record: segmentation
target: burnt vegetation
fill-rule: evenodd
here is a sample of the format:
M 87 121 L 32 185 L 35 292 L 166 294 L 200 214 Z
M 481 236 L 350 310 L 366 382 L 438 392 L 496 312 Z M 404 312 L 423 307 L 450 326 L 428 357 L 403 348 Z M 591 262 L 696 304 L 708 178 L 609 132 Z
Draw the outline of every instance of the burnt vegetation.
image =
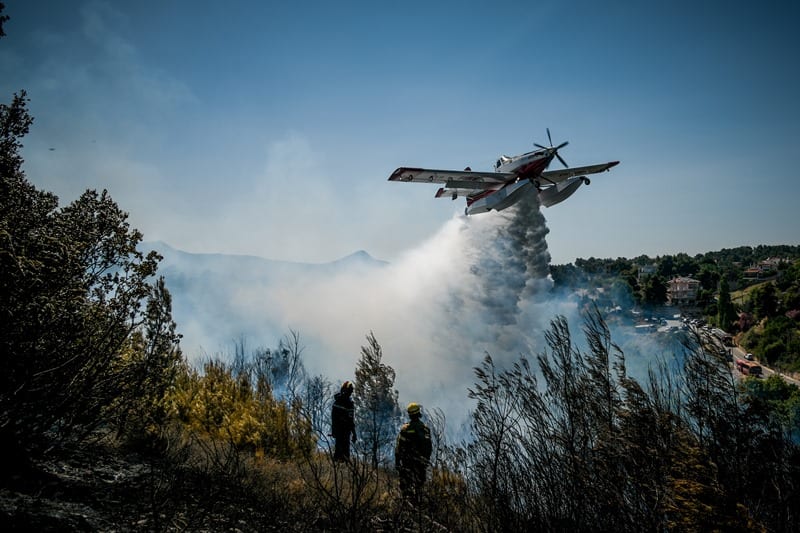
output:
M 0 351 L 3 363 L 0 384 L 0 522 L 6 530 L 220 531 L 588 531 L 739 530 L 798 531 L 800 522 L 800 392 L 779 378 L 734 380 L 728 362 L 697 339 L 686 342 L 683 368 L 675 372 L 655 360 L 647 380 L 641 383 L 627 374 L 625 358 L 597 309 L 586 314 L 579 343 L 563 316 L 552 319 L 543 352 L 522 357 L 511 368 L 498 368 L 489 353 L 475 371 L 475 382 L 467 394 L 474 402 L 469 431 L 457 442 L 447 441 L 444 413 L 432 407 L 425 417 L 434 437 L 433 461 L 424 499 L 416 506 L 401 500 L 395 472 L 389 467 L 393 440 L 400 418 L 393 372 L 372 332 L 367 336 L 355 374 L 360 438 L 350 462 L 334 463 L 328 425 L 334 386 L 325 376 L 311 376 L 304 367 L 301 334 L 292 330 L 272 349 L 246 351 L 242 342 L 227 361 L 212 358 L 196 369 L 181 354 L 169 293 L 157 275 L 158 255 L 137 250 L 142 237 L 106 192 L 88 191 L 63 208 L 54 195 L 30 185 L 22 171 L 21 140 L 32 124 L 24 91 L 0 107 Z

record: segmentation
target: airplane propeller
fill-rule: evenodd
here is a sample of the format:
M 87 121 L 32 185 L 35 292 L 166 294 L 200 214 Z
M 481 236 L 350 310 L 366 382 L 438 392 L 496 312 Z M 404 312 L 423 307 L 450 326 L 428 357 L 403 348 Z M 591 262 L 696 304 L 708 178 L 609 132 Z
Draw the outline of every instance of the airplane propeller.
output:
M 555 147 L 553 145 L 549 128 L 546 128 L 548 139 L 550 146 L 548 147 L 543 146 L 537 143 L 533 145 L 541 149 L 550 150 L 554 153 L 555 157 L 560 161 L 565 168 L 569 168 L 569 166 L 563 158 L 558 154 L 558 150 L 568 145 L 568 140 Z

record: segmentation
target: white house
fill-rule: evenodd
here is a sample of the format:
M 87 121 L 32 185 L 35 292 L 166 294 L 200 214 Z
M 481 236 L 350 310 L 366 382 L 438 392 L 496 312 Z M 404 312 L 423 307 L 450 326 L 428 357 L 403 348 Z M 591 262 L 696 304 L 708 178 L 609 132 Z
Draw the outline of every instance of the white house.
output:
M 692 305 L 696 302 L 700 286 L 700 281 L 694 279 L 689 277 L 682 277 L 678 276 L 668 281 L 667 298 L 669 305 L 680 306 Z

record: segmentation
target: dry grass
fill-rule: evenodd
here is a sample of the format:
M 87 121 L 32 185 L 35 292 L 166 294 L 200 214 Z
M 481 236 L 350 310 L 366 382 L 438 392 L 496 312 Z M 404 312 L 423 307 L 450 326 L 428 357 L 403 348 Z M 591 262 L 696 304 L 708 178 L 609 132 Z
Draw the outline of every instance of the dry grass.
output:
M 158 447 L 125 444 L 106 438 L 79 449 L 67 449 L 63 455 L 35 463 L 30 470 L 5 481 L 0 488 L 0 525 L 5 530 L 135 531 L 440 531 L 469 530 L 457 525 L 463 521 L 456 498 L 463 496 L 458 479 L 434 475 L 425 498 L 414 507 L 400 498 L 394 470 L 372 467 L 369 461 L 353 460 L 347 463 L 334 463 L 329 453 L 318 451 L 299 459 L 283 461 L 236 450 L 227 444 L 173 431 L 160 439 Z

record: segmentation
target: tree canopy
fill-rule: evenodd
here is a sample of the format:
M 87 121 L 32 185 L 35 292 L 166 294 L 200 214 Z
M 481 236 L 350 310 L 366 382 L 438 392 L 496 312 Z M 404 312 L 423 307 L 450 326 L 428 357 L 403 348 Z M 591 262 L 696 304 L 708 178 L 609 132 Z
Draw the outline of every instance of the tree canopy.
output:
M 28 113 L 26 93 L 15 94 L 11 105 L 0 104 L 0 323 L 0 350 L 4 355 L 4 371 L 0 376 L 0 442 L 12 449 L 33 449 L 49 435 L 79 436 L 115 416 L 133 420 L 119 411 L 133 410 L 149 391 L 137 389 L 135 401 L 121 401 L 130 378 L 163 391 L 166 377 L 154 376 L 155 371 L 167 373 L 180 358 L 169 296 L 163 283 L 152 283 L 159 259 L 155 251 L 145 255 L 137 249 L 143 235 L 128 225 L 127 216 L 106 193 L 89 190 L 61 209 L 54 194 L 41 191 L 28 182 L 22 169 L 22 140 L 34 120 Z

